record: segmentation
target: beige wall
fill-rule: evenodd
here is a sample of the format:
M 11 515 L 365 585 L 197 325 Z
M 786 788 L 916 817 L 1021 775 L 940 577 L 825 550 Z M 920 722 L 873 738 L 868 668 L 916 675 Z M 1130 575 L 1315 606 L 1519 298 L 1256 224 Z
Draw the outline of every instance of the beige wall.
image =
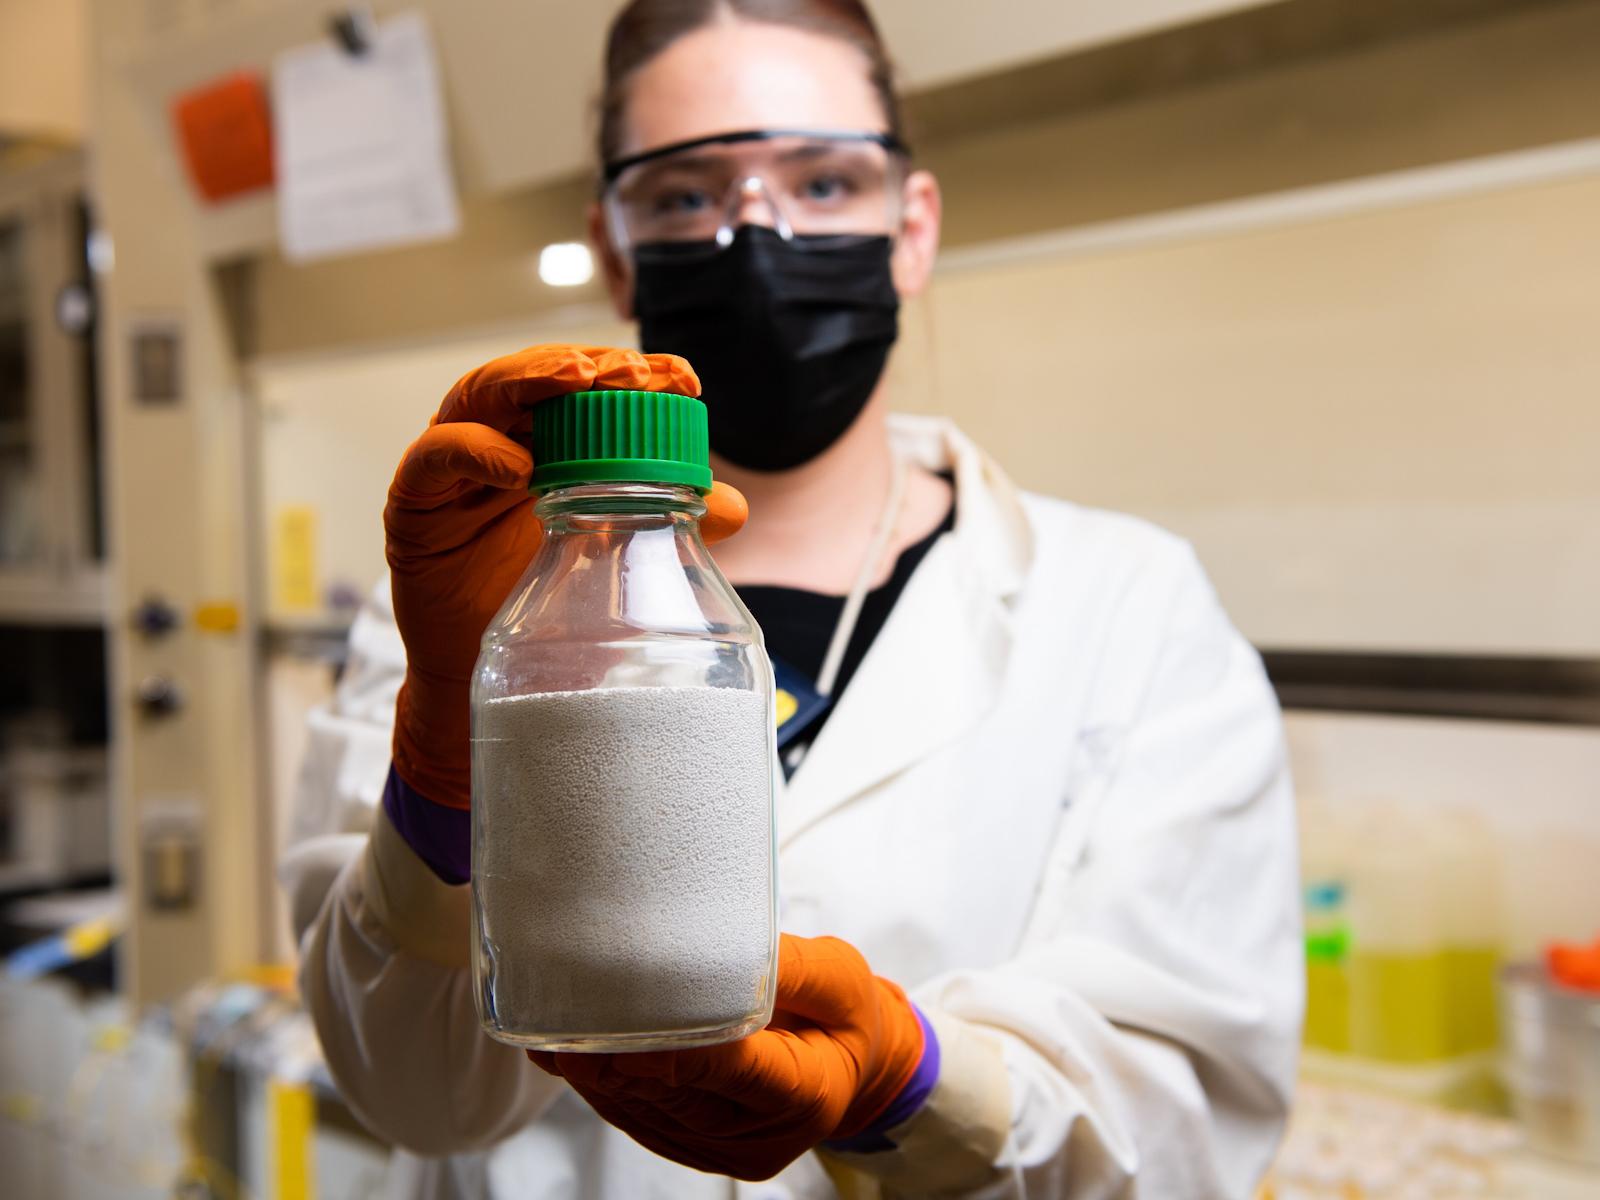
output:
M 1600 72 L 1595 66 L 1600 43 L 1600 3 L 1579 3 L 1532 9 L 1524 15 L 1469 24 L 1242 75 L 1218 83 L 989 131 L 925 147 L 924 159 L 943 180 L 947 198 L 946 243 L 953 246 L 1319 184 L 1600 135 Z
M 404 449 L 426 425 L 443 394 L 455 380 L 480 363 L 530 342 L 564 340 L 593 344 L 613 344 L 631 339 L 631 330 L 592 311 L 453 338 L 383 344 L 350 354 L 320 354 L 260 363 L 253 372 L 252 390 L 259 413 L 257 445 L 261 466 L 257 542 L 265 551 L 264 596 L 270 621 L 281 626 L 326 624 L 331 615 L 319 604 L 310 608 L 285 606 L 275 582 L 287 565 L 276 534 L 287 511 L 308 508 L 315 512 L 315 590 L 319 596 L 336 585 L 364 594 L 384 573 L 381 513 L 388 482 Z
M 986 266 L 980 255 L 940 277 L 898 359 L 901 391 L 967 425 L 1023 483 L 1042 491 L 1146 515 L 1194 539 L 1241 627 L 1261 644 L 1375 649 L 1600 654 L 1600 346 L 1594 335 L 1600 245 L 1600 153 L 1588 177 L 1215 235 L 1108 248 L 1063 248 Z
M 112 563 L 107 625 L 111 673 L 115 821 L 119 842 L 119 880 L 130 898 L 130 932 L 119 961 L 137 1003 L 168 999 L 188 984 L 258 963 L 269 927 L 263 901 L 271 887 L 270 845 L 258 824 L 265 811 L 256 801 L 255 624 L 249 580 L 252 569 L 245 520 L 252 467 L 243 437 L 244 404 L 216 280 L 203 259 L 181 186 L 164 155 L 165 126 L 147 121 L 118 52 L 119 32 L 144 7 L 118 0 L 95 0 L 89 163 L 97 217 L 115 244 L 115 269 L 99 281 L 98 328 L 107 479 L 104 501 Z M 198 833 L 203 845 L 195 904 L 157 911 L 149 905 L 140 847 L 157 823 L 176 818 Z M 133 395 L 132 337 L 142 321 L 175 321 L 181 331 L 182 398 L 174 404 L 141 404 Z M 170 717 L 145 717 L 133 703 L 137 683 L 152 676 L 173 680 L 185 703 Z M 182 616 L 180 627 L 163 638 L 139 637 L 129 617 L 147 597 L 161 598 Z M 237 605 L 242 623 L 233 633 L 202 632 L 189 618 L 197 606 L 218 601 Z
M 0 0 L 0 134 L 46 136 L 76 140 L 84 135 L 87 103 L 86 76 L 89 54 L 86 40 L 87 0 Z
M 908 83 L 922 87 L 1056 54 L 1065 49 L 1077 50 L 1265 4 L 1270 0 L 1048 0 L 1007 0 L 976 3 L 966 0 L 873 0 L 871 7 Z

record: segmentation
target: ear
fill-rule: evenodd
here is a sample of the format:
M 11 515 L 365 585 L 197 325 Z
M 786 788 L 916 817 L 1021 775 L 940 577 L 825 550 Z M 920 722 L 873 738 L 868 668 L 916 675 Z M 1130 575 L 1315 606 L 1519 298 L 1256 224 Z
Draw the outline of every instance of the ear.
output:
M 916 170 L 909 175 L 903 185 L 903 208 L 902 223 L 892 262 L 895 288 L 903 300 L 921 294 L 930 279 L 937 254 L 941 229 L 942 201 L 938 182 L 929 170 Z
M 589 241 L 599 264 L 615 311 L 624 320 L 632 320 L 632 293 L 633 285 L 631 264 L 627 257 L 617 251 L 612 242 L 601 204 L 597 201 L 590 201 L 586 214 Z

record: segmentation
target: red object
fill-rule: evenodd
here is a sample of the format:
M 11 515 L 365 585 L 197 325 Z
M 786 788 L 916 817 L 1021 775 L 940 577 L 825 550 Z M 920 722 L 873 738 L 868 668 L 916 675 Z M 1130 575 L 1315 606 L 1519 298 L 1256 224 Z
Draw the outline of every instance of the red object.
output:
M 856 1136 L 882 1114 L 915 1073 L 925 1049 L 921 1021 L 898 985 L 874 975 L 857 949 L 834 937 L 804 938 L 782 934 L 775 1013 L 769 1027 L 732 1043 L 689 1050 L 609 1054 L 529 1052 L 529 1057 L 546 1072 L 564 1077 L 601 1117 L 653 1152 L 698 1170 L 749 1180 L 768 1179 L 823 1141 Z
M 1553 980 L 1568 987 L 1588 991 L 1600 992 L 1600 938 L 1589 946 L 1557 943 L 1552 944 L 1546 948 L 1546 963 L 1549 974 Z
M 172 115 L 180 147 L 194 185 L 207 202 L 217 202 L 273 183 L 273 154 L 270 113 L 265 87 L 256 73 L 240 71 L 180 95 L 172 104 Z

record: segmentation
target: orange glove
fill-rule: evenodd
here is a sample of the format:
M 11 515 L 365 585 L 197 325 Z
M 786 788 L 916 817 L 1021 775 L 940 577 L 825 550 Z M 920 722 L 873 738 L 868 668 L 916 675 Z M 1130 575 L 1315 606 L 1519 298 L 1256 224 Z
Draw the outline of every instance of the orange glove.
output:
M 873 975 L 861 953 L 838 938 L 802 938 L 783 934 L 781 944 L 775 1016 L 767 1029 L 728 1044 L 690 1050 L 602 1055 L 529 1051 L 529 1057 L 547 1072 L 564 1077 L 600 1116 L 655 1153 L 700 1170 L 753 1180 L 769 1178 L 824 1141 L 854 1137 L 873 1124 L 901 1094 L 923 1063 L 926 1036 L 918 1013 L 897 985 Z
M 699 396 L 700 383 L 687 362 L 675 356 L 606 348 L 546 344 L 495 360 L 462 377 L 449 392 L 427 429 L 405 452 L 390 488 L 384 518 L 395 616 L 407 653 L 407 668 L 397 705 L 392 757 L 397 775 L 424 798 L 460 810 L 470 806 L 469 685 L 484 630 L 535 553 L 541 534 L 528 489 L 533 464 L 528 450 L 507 435 L 531 428 L 530 407 L 555 395 L 593 388 L 659 390 Z M 748 509 L 741 494 L 719 483 L 706 498 L 708 511 L 700 526 L 707 543 L 730 536 L 742 526 Z

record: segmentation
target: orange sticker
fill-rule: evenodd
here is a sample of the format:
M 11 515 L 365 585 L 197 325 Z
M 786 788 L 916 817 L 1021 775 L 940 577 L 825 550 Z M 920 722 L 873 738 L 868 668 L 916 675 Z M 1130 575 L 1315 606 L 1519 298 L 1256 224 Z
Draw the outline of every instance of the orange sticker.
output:
M 270 113 L 265 87 L 259 75 L 242 70 L 180 95 L 172 104 L 172 114 L 182 153 L 195 186 L 206 201 L 217 202 L 273 183 L 273 158 Z

